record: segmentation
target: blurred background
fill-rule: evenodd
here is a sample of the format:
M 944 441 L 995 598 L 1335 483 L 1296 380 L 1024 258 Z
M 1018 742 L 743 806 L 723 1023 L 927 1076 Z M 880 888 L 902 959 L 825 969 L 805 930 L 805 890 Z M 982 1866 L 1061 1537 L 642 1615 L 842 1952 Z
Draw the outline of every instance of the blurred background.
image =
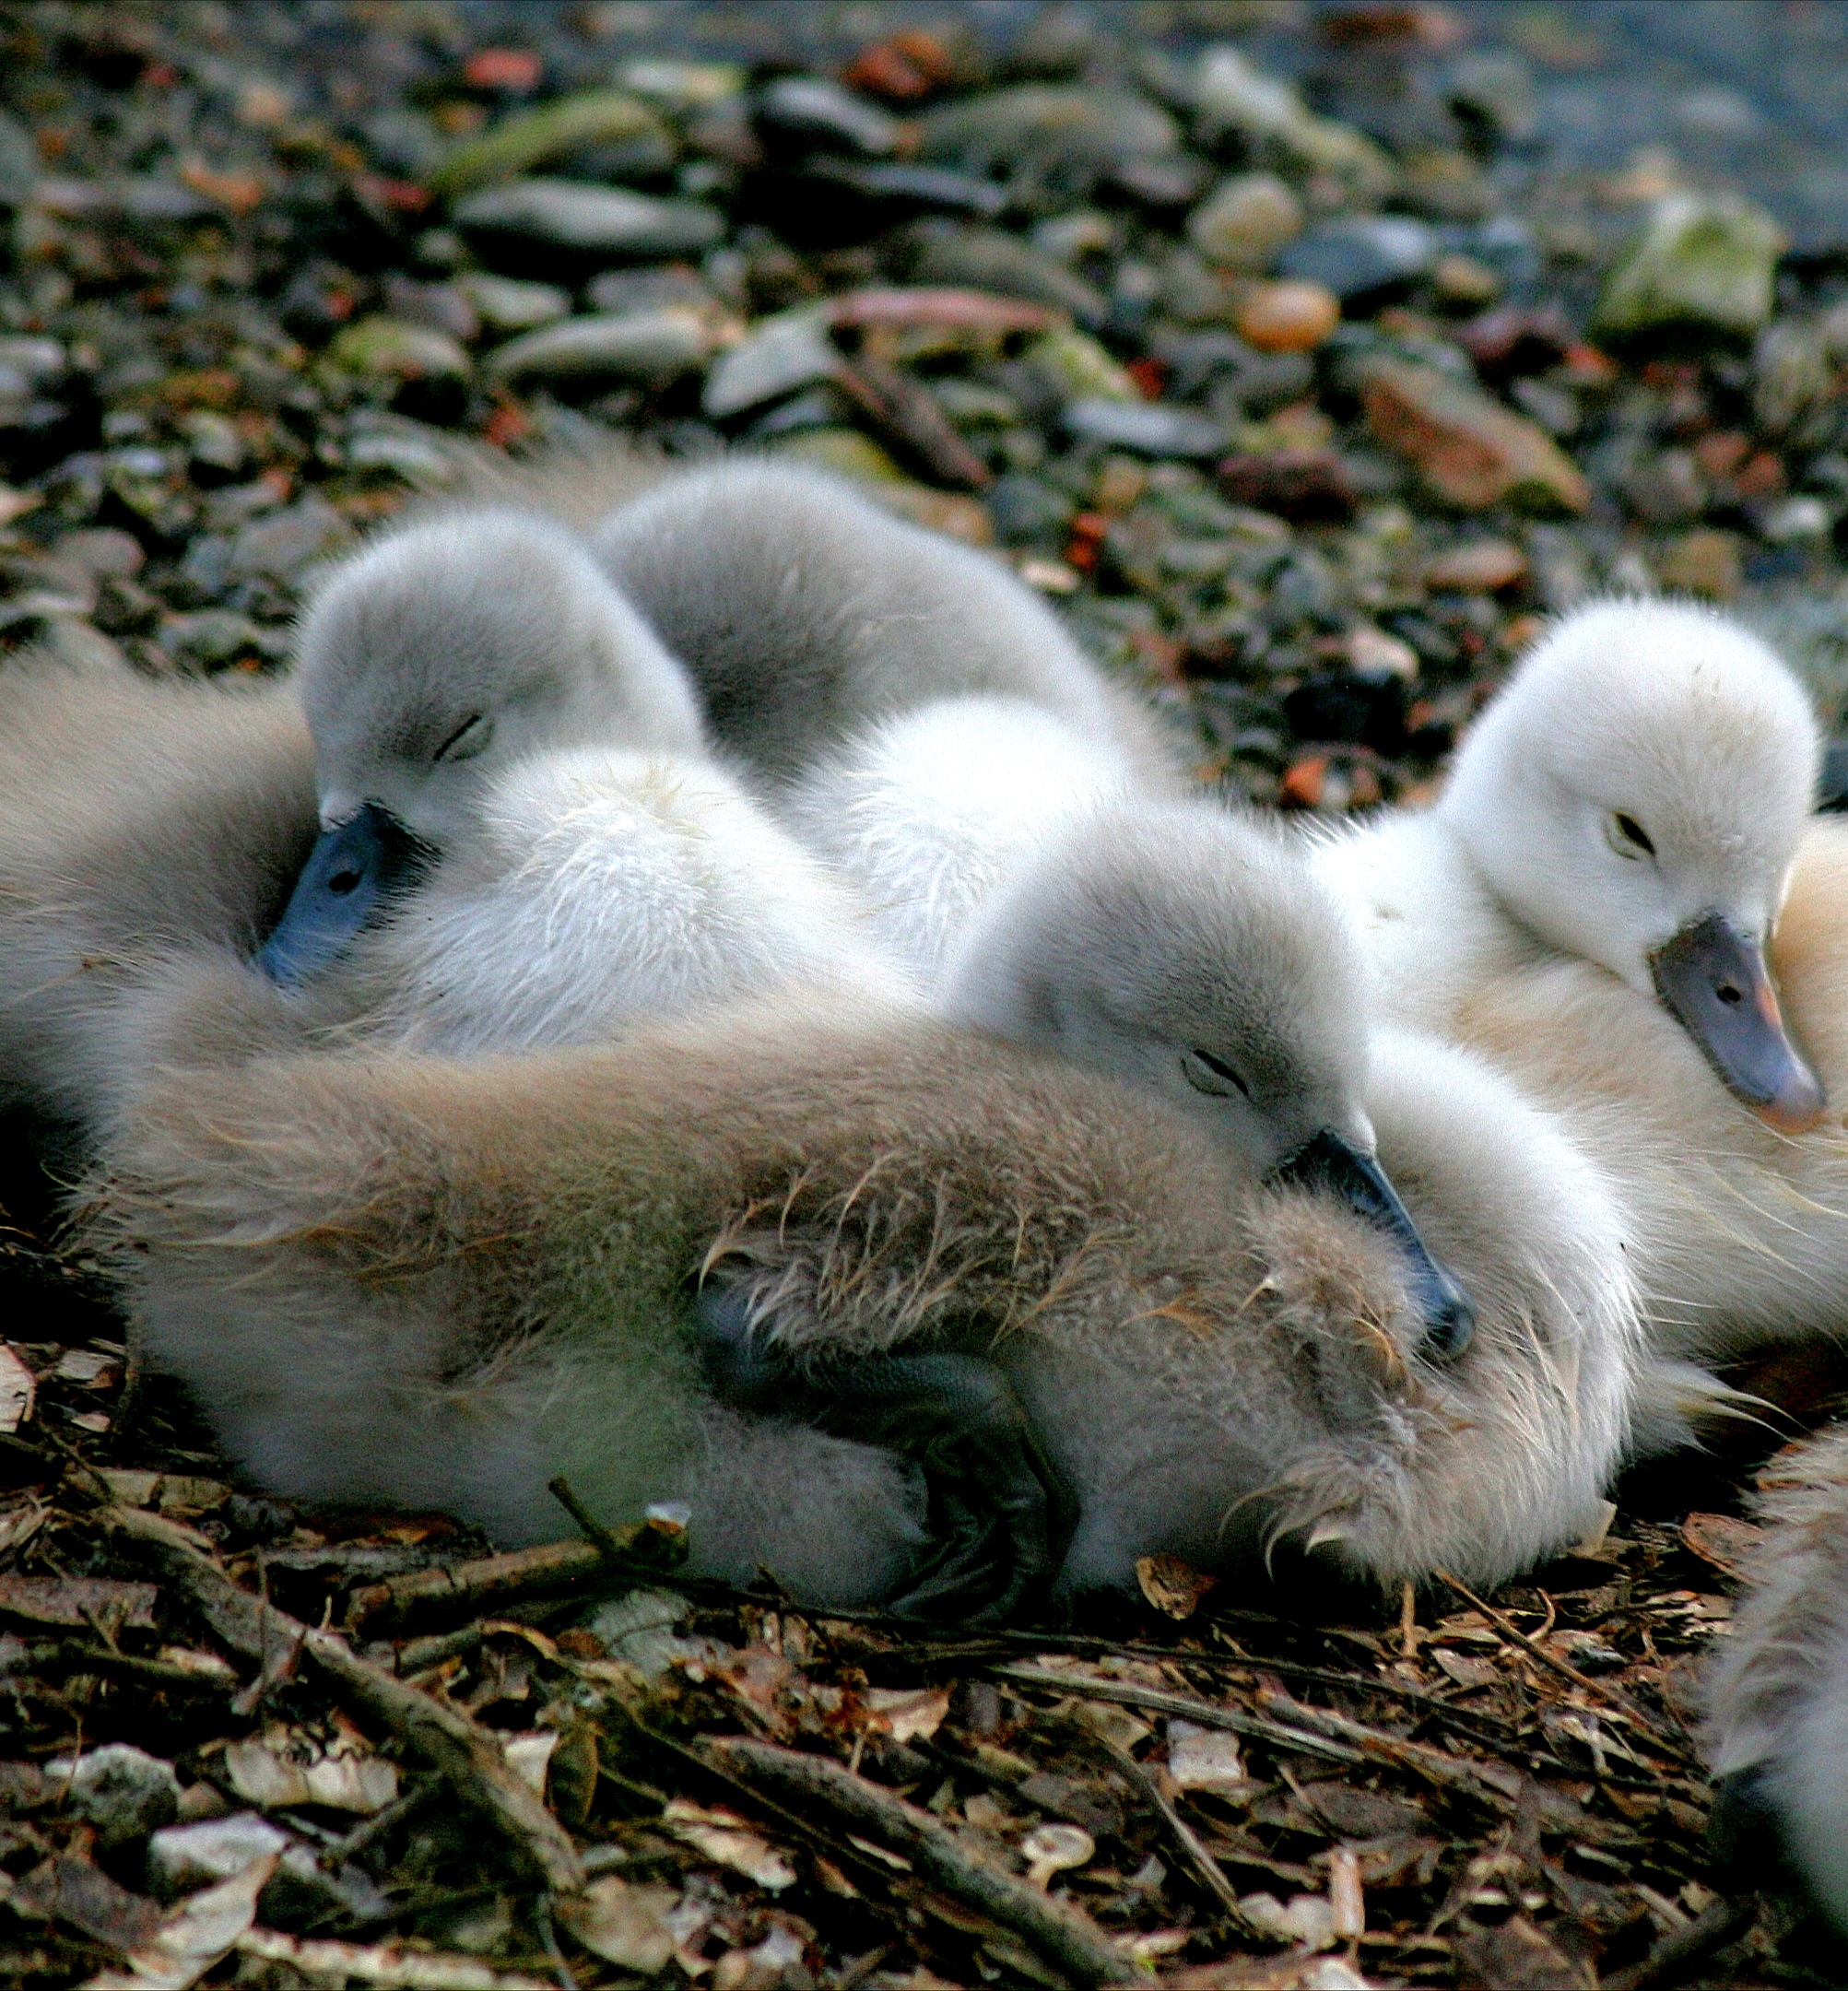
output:
M 0 644 L 115 645 L 147 671 L 268 670 L 282 661 L 303 575 L 443 466 L 454 436 L 520 444 L 589 424 L 634 431 L 683 456 L 741 442 L 833 465 L 910 514 L 1001 551 L 1106 658 L 1149 685 L 1196 746 L 1201 772 L 1258 800 L 1333 811 L 1417 793 L 1540 616 L 1599 589 L 1666 590 L 1728 603 L 1786 645 L 1833 723 L 1848 689 L 1848 608 L 1834 555 L 1848 501 L 1848 11 L 1825 0 L 1598 0 L 1596 5 L 1202 0 L 734 5 L 716 0 L 109 6 L 42 1 L 0 8 L 0 194 L 9 224 L 0 318 Z

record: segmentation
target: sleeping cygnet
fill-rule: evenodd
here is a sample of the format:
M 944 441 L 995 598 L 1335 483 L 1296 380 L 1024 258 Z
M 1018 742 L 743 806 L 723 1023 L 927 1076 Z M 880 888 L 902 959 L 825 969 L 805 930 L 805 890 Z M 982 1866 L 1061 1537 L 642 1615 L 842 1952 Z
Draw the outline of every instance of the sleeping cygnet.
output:
M 1394 1583 L 1442 1566 L 1489 1582 L 1580 1531 L 1621 1450 L 1637 1337 L 1617 1198 L 1548 1121 L 1467 1055 L 1405 1039 L 1381 1046 L 1368 1102 L 1416 1212 L 1477 1294 L 1479 1332 L 1458 1357 L 1431 1361 L 1404 1254 L 1317 1186 L 1254 1190 L 1193 1115 L 1062 1059 L 908 1014 L 782 1003 L 709 1016 L 617 1048 L 480 1061 L 293 1057 L 159 1086 L 112 1143 L 96 1208 L 149 1360 L 188 1380 L 247 1474 L 292 1497 L 445 1506 L 514 1543 L 553 1535 L 552 1475 L 613 1524 L 662 1499 L 691 1504 L 693 1567 L 743 1582 L 761 1567 L 814 1602 L 903 1601 L 963 1616 L 1017 1608 L 1056 1569 L 1060 1591 L 1133 1585 L 1137 1557 L 1168 1549 L 1208 1570 L 1243 1565 L 1283 1532 L 1312 1536 L 1351 1570 Z M 933 1400 L 933 1419 L 911 1441 L 1004 1522 L 947 1574 L 925 1546 L 924 1493 L 893 1409 L 909 1389 Z M 712 1394 L 712 1348 L 737 1317 L 806 1380 L 782 1415 L 745 1417 Z M 1065 1500 L 1077 1509 L 1068 1544 L 1053 1520 Z
M 1445 793 L 1428 816 L 1395 815 L 1337 838 L 1314 854 L 1316 871 L 1348 904 L 1388 1014 L 1477 1046 L 1560 1113 L 1619 1180 L 1634 1210 L 1636 1263 L 1658 1348 L 1701 1361 L 1724 1359 L 1762 1337 L 1848 1330 L 1848 1153 L 1839 1113 L 1848 1077 L 1848 838 L 1807 816 L 1819 747 L 1809 707 L 1789 673 L 1760 643 L 1708 611 L 1655 603 L 1605 604 L 1568 618 L 1532 654 L 1462 743 Z
M 306 981 L 339 953 L 430 855 L 445 854 L 477 827 L 488 792 L 505 770 L 539 753 L 590 746 L 700 758 L 705 749 L 696 698 L 673 658 L 570 532 L 541 518 L 506 508 L 451 512 L 387 534 L 335 570 L 307 608 L 297 638 L 295 679 L 312 737 L 321 833 L 284 916 L 259 956 L 265 970 L 285 985 Z
M 1768 1531 L 1753 1552 L 1748 1590 L 1709 1669 L 1703 1745 L 1719 1788 L 1713 1831 L 1724 1861 L 1746 1888 L 1772 1880 L 1781 1863 L 1793 1870 L 1841 1933 L 1848 1938 L 1848 1426 L 1838 1425 L 1775 1460 L 1760 1508 Z

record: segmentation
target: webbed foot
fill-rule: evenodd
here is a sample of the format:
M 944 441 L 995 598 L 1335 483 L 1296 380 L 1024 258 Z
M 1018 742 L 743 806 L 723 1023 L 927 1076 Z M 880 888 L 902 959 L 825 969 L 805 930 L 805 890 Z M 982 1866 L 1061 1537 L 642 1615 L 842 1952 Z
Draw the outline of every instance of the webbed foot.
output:
M 1046 1590 L 1074 1519 L 1070 1498 L 1004 1371 L 983 1357 L 938 1349 L 891 1355 L 795 1358 L 755 1334 L 743 1295 L 709 1282 L 694 1302 L 694 1331 L 707 1386 L 722 1403 L 747 1413 L 806 1424 L 899 1453 L 918 1462 L 930 1487 L 932 1535 L 938 1549 L 910 1588 L 886 1605 L 895 1615 L 980 1624 L 1005 1622 Z

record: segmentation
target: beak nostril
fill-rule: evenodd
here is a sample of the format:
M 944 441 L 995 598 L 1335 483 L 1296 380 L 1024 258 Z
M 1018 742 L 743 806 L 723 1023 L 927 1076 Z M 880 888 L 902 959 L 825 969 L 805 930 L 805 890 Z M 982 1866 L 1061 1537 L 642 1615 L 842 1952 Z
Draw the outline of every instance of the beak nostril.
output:
M 1715 991 L 1720 1002 L 1729 1005 L 1736 1005 L 1743 1000 L 1743 992 L 1733 984 L 1721 984 Z
M 333 874 L 328 880 L 328 889 L 331 893 L 343 896 L 348 894 L 357 888 L 361 879 L 362 873 L 356 869 L 347 869 Z

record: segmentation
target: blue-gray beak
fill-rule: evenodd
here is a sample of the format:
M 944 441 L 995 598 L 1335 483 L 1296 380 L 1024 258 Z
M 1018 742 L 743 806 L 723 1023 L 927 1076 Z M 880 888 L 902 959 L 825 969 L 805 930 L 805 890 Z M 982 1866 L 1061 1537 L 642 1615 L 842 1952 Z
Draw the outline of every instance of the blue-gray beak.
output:
M 430 853 L 388 809 L 369 802 L 345 821 L 321 833 L 302 868 L 280 920 L 255 958 L 258 968 L 278 985 L 294 988 L 312 979 L 337 960 L 394 898 L 413 884 L 430 860 Z
M 1392 1234 L 1409 1262 L 1413 1295 L 1425 1325 L 1420 1352 L 1430 1359 L 1445 1361 L 1457 1360 L 1470 1345 L 1475 1330 L 1474 1304 L 1455 1279 L 1430 1253 L 1404 1205 L 1380 1164 L 1333 1130 L 1324 1127 L 1273 1168 L 1269 1180 L 1336 1196 L 1353 1211 Z

